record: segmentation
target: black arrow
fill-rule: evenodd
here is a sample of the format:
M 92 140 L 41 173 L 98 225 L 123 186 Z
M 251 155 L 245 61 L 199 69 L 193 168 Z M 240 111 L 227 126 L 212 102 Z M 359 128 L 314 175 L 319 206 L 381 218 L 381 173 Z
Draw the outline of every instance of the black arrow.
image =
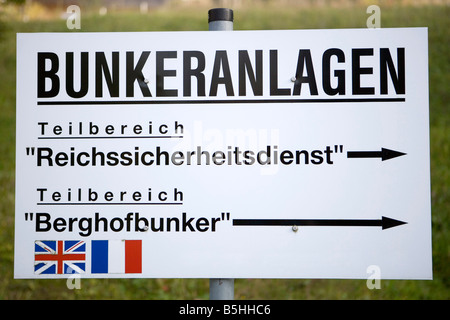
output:
M 377 220 L 344 219 L 233 219 L 233 226 L 303 226 L 340 226 L 363 227 L 382 227 L 382 230 L 408 223 L 405 222 L 389 218 L 382 216 L 382 218 Z
M 382 148 L 381 151 L 348 151 L 347 154 L 347 158 L 381 158 L 382 161 L 388 160 L 397 157 L 402 156 L 407 154 L 405 153 L 404 153 L 384 148 Z

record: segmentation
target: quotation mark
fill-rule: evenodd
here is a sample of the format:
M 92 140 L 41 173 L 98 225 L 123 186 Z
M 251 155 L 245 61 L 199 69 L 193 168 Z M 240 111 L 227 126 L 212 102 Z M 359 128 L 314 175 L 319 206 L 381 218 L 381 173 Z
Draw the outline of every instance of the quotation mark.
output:
M 222 221 L 227 220 L 231 219 L 230 218 L 230 212 L 221 212 L 221 219 Z M 226 220 L 225 218 L 226 215 Z
M 29 155 L 34 155 L 35 153 L 35 148 L 33 147 L 26 147 L 26 153 L 29 157 Z

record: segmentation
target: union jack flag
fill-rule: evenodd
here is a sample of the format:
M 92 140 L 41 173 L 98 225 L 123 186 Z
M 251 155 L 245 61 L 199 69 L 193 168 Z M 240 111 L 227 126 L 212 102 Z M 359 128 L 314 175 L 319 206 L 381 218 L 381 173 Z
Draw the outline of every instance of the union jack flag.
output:
M 43 240 L 41 241 L 35 241 L 35 249 L 34 270 L 35 274 L 63 274 L 84 273 L 86 269 L 86 245 L 84 241 L 70 240 Z

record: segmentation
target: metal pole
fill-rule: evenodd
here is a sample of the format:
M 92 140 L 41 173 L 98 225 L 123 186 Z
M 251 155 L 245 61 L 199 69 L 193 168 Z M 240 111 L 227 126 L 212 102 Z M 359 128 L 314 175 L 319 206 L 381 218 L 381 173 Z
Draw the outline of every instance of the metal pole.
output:
M 232 31 L 233 29 L 233 12 L 231 9 L 221 8 L 214 8 L 216 9 L 211 9 L 208 11 L 208 15 L 209 31 Z
M 210 300 L 234 300 L 234 279 L 210 279 L 210 297 L 209 295 Z
M 233 31 L 233 12 L 231 9 L 221 8 L 216 8 L 208 11 L 208 17 L 209 31 Z M 210 279 L 210 300 L 234 300 L 234 279 Z

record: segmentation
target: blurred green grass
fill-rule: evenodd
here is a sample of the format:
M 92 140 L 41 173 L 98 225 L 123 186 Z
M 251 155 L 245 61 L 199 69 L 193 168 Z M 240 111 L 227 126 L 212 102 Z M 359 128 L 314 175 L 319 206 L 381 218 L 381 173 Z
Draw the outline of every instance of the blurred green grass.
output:
M 381 290 L 368 290 L 365 280 L 318 280 L 236 279 L 235 284 L 235 299 L 450 299 L 450 274 L 449 270 L 450 244 L 448 235 L 450 199 L 449 187 L 450 183 L 450 116 L 448 111 L 450 74 L 449 43 L 450 35 L 450 6 L 392 7 L 381 8 L 381 27 L 429 27 L 429 59 L 432 208 L 434 281 L 385 280 L 381 281 Z M 0 120 L 0 299 L 208 299 L 209 279 L 81 279 L 81 290 L 68 290 L 65 280 L 13 280 L 14 226 L 15 127 L 15 42 L 17 32 L 74 32 L 66 28 L 66 21 L 60 19 L 24 22 L 0 15 L 3 20 L 0 24 Z M 234 30 L 293 29 L 366 28 L 367 15 L 364 7 L 330 8 L 268 7 L 259 6 L 235 10 Z M 103 16 L 92 13 L 82 13 L 81 32 L 207 30 L 207 9 L 169 8 L 151 11 L 146 15 L 130 12 L 117 12 Z

